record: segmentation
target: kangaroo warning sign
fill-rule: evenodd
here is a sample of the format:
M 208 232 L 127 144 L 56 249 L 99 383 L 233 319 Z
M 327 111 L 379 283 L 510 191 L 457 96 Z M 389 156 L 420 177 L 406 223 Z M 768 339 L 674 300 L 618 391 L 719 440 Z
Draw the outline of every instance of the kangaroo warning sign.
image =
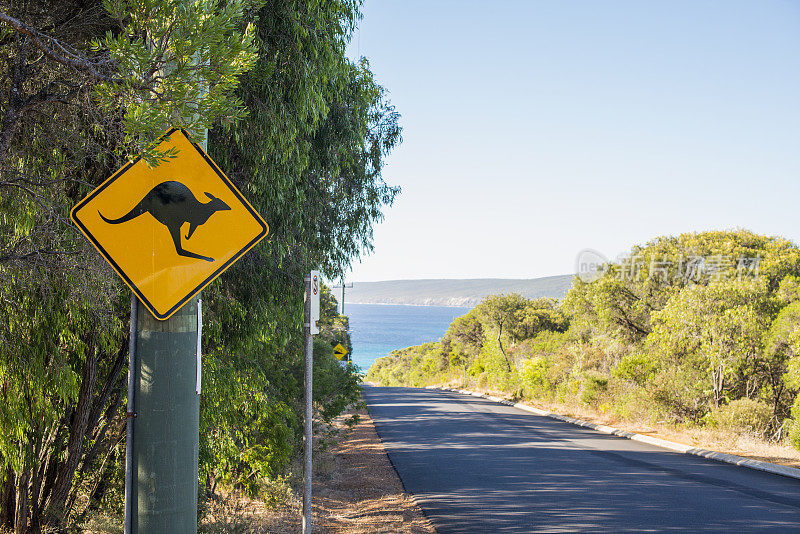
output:
M 178 156 L 152 168 L 140 157 L 127 164 L 99 186 L 73 208 L 71 217 L 74 222 L 157 319 L 166 320 L 194 295 L 218 276 L 269 233 L 267 224 L 199 145 L 192 142 L 182 130 L 172 129 L 162 139 L 159 150 L 178 149 Z
M 341 360 L 347 356 L 348 352 L 346 348 L 340 343 L 333 348 L 333 353 L 336 358 L 341 361 Z

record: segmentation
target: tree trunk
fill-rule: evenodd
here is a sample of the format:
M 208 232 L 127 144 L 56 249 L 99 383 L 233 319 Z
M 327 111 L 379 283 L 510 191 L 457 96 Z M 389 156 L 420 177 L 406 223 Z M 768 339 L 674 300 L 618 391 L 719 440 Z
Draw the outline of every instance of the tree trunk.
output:
M 73 481 L 73 478 L 83 452 L 83 445 L 92 405 L 93 393 L 96 381 L 97 359 L 95 355 L 88 355 L 84 365 L 83 378 L 77 403 L 69 431 L 69 441 L 67 446 L 66 457 L 60 469 L 46 508 L 46 515 L 48 524 L 52 520 L 60 522 L 66 512 L 65 507 Z
M 29 513 L 28 496 L 28 481 L 30 473 L 29 469 L 23 469 L 23 472 L 17 477 L 16 492 L 16 503 L 14 519 L 14 534 L 28 534 L 28 517 Z
M 72 510 L 85 475 L 87 471 L 91 469 L 97 459 L 103 455 L 107 456 L 118 441 L 124 437 L 124 420 L 120 429 L 114 417 L 119 411 L 123 398 L 120 386 L 121 371 L 127 359 L 127 350 L 128 344 L 127 339 L 118 352 L 113 367 L 105 379 L 97 382 L 106 383 L 99 395 L 94 397 L 85 432 L 85 436 L 94 444 L 88 451 L 84 452 L 77 469 L 73 472 L 73 481 L 64 506 L 64 510 Z M 101 484 L 92 491 L 91 498 L 101 499 L 109 484 Z M 106 423 L 99 427 L 102 416 Z M 112 435 L 107 435 L 111 429 Z M 88 510 L 83 510 L 82 515 Z
M 505 361 L 507 368 L 508 373 L 512 372 L 512 367 L 509 359 L 502 344 L 500 337 L 497 338 L 499 345 L 500 349 Z
M 510 373 L 512 369 L 510 362 L 507 356 L 501 340 L 502 332 L 503 327 L 501 322 L 498 330 L 498 334 L 497 338 L 498 344 L 507 366 L 507 371 Z
M 106 491 L 114 475 L 113 469 L 109 469 L 109 465 L 118 461 L 113 445 L 108 447 L 108 451 L 100 467 L 97 477 L 97 481 L 89 493 L 88 498 L 88 504 L 85 510 L 81 513 L 81 517 L 85 517 L 87 513 L 98 510 L 99 506 L 100 500 Z M 70 496 L 68 510 L 74 501 L 76 494 L 73 492 Z
M 712 376 L 712 382 L 714 398 L 715 407 L 719 407 L 721 396 L 722 391 L 724 384 L 724 368 L 721 364 L 720 366 L 713 367 L 711 372 Z
M 2 482 L 2 486 L 0 486 L 0 528 L 5 528 L 9 529 L 13 528 L 14 515 L 16 506 L 14 477 L 13 472 L 5 471 L 0 478 Z

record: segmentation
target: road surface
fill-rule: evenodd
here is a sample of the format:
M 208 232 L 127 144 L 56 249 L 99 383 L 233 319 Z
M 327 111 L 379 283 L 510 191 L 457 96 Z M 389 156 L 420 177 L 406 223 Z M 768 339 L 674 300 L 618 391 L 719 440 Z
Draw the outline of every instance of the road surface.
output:
M 470 533 L 589 532 L 800 532 L 800 481 L 674 452 L 562 422 L 483 399 L 450 392 L 409 388 L 382 388 L 366 386 L 363 392 L 378 432 L 408 492 L 412 492 L 440 534 Z

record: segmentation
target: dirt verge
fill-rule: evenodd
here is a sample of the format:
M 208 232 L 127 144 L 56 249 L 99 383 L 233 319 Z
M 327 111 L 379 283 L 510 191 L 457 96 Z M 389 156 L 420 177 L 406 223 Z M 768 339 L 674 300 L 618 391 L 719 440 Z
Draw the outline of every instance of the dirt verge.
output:
M 386 533 L 409 534 L 434 534 L 435 530 L 411 496 L 404 492 L 400 479 L 390 462 L 368 412 L 362 409 L 358 413 L 361 421 L 344 439 L 335 445 L 323 461 L 317 461 L 313 494 L 315 519 L 322 532 L 334 534 L 369 534 Z

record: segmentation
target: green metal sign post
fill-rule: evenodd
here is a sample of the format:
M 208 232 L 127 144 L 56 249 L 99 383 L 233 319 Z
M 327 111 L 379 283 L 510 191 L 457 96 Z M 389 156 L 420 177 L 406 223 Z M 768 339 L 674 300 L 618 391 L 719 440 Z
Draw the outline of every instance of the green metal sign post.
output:
M 199 403 L 198 343 L 201 320 L 201 301 L 198 294 L 167 320 L 159 321 L 139 302 L 134 371 L 135 419 L 133 425 L 132 441 L 131 518 L 130 532 L 140 534 L 195 534 L 197 529 L 198 463 L 199 431 Z

